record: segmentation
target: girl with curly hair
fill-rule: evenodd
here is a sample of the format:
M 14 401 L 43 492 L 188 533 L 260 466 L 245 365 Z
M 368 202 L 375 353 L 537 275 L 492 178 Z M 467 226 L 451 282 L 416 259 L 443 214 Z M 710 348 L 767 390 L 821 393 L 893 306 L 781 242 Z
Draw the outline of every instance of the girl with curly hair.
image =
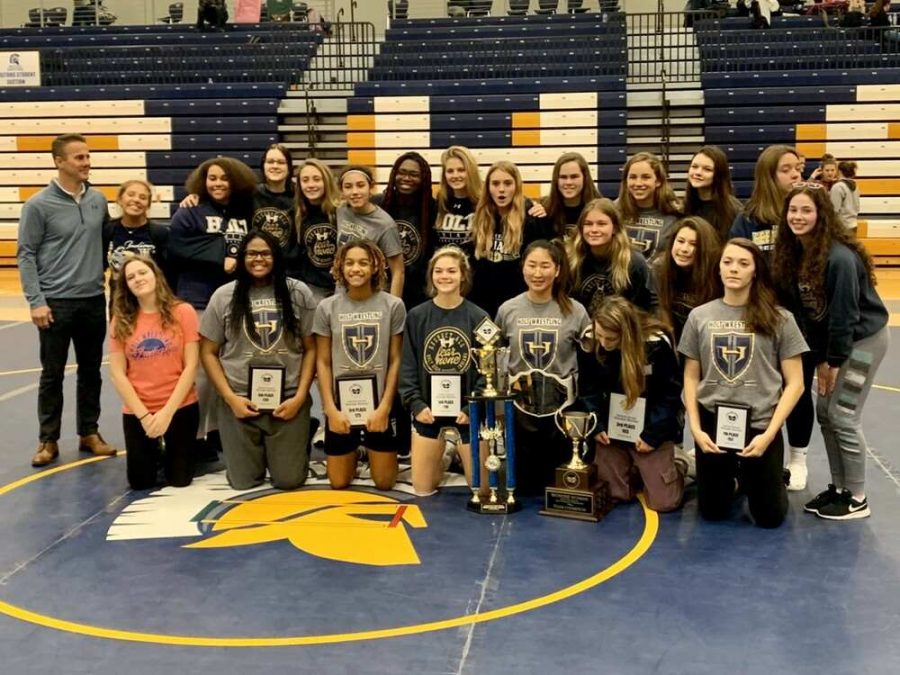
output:
M 810 341 L 817 378 L 816 414 L 825 443 L 832 479 L 829 487 L 804 506 L 806 510 L 827 519 L 840 520 L 863 518 L 870 515 L 865 492 L 865 469 L 867 446 L 861 427 L 862 412 L 876 373 L 889 345 L 888 312 L 877 293 L 873 262 L 861 243 L 855 240 L 835 215 L 827 190 L 815 184 L 804 184 L 792 189 L 786 200 L 775 252 L 775 270 L 779 280 L 798 294 L 800 317 Z
M 349 242 L 339 249 L 335 259 L 333 274 L 340 291 L 322 301 L 317 307 L 313 327 L 317 348 L 317 379 L 326 421 L 325 446 L 327 475 L 332 488 L 346 488 L 354 478 L 358 459 L 357 449 L 361 445 L 367 450 L 372 481 L 378 490 L 389 490 L 394 486 L 398 469 L 397 446 L 388 424 L 398 385 L 406 311 L 401 299 L 382 290 L 386 281 L 386 259 L 379 246 L 371 240 L 361 239 Z M 360 386 L 361 378 L 373 378 L 375 409 L 353 413 L 341 404 L 340 391 Z

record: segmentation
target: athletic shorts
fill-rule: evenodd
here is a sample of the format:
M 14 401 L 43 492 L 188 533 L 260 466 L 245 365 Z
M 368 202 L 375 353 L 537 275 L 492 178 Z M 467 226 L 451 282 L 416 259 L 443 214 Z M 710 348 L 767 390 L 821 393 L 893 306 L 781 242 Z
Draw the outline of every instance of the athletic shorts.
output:
M 332 432 L 326 424 L 324 451 L 326 455 L 335 456 L 341 456 L 355 452 L 360 445 L 372 451 L 387 452 L 397 452 L 397 443 L 393 435 L 389 430 L 384 432 L 369 432 L 358 428 L 351 429 L 350 434 L 340 434 Z
M 442 429 L 447 428 L 452 428 L 456 429 L 460 436 L 462 443 L 469 444 L 470 440 L 470 428 L 468 424 L 459 424 L 454 421 L 442 422 L 437 422 L 430 424 L 423 423 L 413 419 L 413 425 L 417 434 L 425 438 L 434 440 L 438 438 Z

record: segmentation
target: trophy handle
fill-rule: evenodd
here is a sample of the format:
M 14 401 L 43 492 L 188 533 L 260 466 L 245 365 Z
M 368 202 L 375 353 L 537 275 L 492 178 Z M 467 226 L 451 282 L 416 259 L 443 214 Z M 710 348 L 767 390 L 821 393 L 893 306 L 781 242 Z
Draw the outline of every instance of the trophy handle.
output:
M 565 437 L 569 437 L 565 426 L 561 426 L 559 420 L 562 414 L 562 410 L 558 410 L 554 416 L 554 422 L 557 427 Z M 564 420 L 564 415 L 563 418 Z
M 588 418 L 590 421 L 590 425 L 588 429 L 585 434 L 586 441 L 591 435 L 594 430 L 597 426 L 597 416 L 595 412 L 591 412 Z

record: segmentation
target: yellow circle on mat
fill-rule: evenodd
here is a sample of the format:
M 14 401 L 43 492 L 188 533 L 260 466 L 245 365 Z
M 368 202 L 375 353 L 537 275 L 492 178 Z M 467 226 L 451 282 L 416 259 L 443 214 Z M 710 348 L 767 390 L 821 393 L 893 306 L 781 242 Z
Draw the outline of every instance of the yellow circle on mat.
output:
M 126 641 L 168 645 L 206 647 L 275 647 L 332 644 L 412 635 L 496 620 L 539 608 L 567 599 L 607 581 L 630 567 L 648 551 L 658 533 L 659 515 L 647 507 L 645 502 L 641 499 L 645 522 L 641 537 L 627 553 L 609 566 L 587 578 L 546 595 L 481 613 L 391 628 L 344 633 L 275 637 L 207 637 L 150 633 L 117 629 L 74 622 L 38 613 L 0 601 L 0 612 L 17 619 L 53 629 L 94 637 Z M 44 471 L 0 487 L 0 497 L 20 487 L 70 469 L 109 459 L 102 457 L 86 459 Z

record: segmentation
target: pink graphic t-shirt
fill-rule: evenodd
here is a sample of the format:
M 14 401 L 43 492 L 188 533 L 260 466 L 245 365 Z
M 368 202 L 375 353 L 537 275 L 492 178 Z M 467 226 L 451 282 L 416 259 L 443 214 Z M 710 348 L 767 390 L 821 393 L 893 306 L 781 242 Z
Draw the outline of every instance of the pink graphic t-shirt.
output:
M 115 320 L 110 323 L 110 352 L 124 353 L 126 358 L 126 373 L 136 392 L 149 411 L 155 413 L 164 406 L 175 387 L 184 367 L 184 347 L 187 343 L 199 341 L 199 323 L 195 310 L 188 303 L 179 303 L 174 310 L 176 326 L 163 329 L 160 313 L 139 313 L 134 332 L 124 343 L 112 337 Z M 193 385 L 179 408 L 198 401 L 196 389 Z M 123 410 L 127 415 L 133 412 L 124 405 Z

